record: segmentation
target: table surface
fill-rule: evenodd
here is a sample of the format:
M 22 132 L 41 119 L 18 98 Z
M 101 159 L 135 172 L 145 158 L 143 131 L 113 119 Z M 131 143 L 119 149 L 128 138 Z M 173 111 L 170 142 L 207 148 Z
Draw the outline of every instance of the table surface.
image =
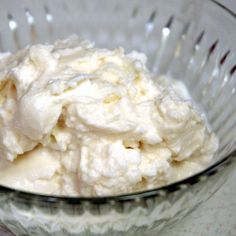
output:
M 170 228 L 166 229 L 160 234 L 157 236 L 207 236 L 236 236 L 236 174 L 236 170 L 231 177 L 227 181 L 220 189 L 220 190 L 213 195 L 209 200 L 204 203 L 186 218 L 174 225 Z

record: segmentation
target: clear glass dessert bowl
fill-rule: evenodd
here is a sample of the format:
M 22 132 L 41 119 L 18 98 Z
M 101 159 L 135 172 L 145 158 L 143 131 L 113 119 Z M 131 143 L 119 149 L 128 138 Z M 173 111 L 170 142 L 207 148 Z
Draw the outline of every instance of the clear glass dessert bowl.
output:
M 0 186 L 0 227 L 7 229 L 16 235 L 150 235 L 154 235 L 163 228 L 179 220 L 211 196 L 224 183 L 234 167 L 234 163 L 236 140 L 236 112 L 234 108 L 236 101 L 235 85 L 236 81 L 236 68 L 235 43 L 236 33 L 233 29 L 236 25 L 236 15 L 216 1 L 212 0 L 205 1 L 183 0 L 151 0 L 145 1 L 131 0 L 125 1 L 107 0 L 78 0 L 64 1 L 60 0 L 42 1 L 30 1 L 2 0 L 0 11 L 0 51 L 15 51 L 27 45 L 42 42 L 49 42 L 77 33 L 81 38 L 93 40 L 97 46 L 112 48 L 120 46 L 124 47 L 127 51 L 136 50 L 143 52 L 147 55 L 149 69 L 156 75 L 167 74 L 174 78 L 184 81 L 193 97 L 203 108 L 206 112 L 210 123 L 219 138 L 220 146 L 212 164 L 204 171 L 181 181 L 163 187 L 141 192 L 116 196 L 100 197 L 66 197 L 48 196 L 20 191 Z

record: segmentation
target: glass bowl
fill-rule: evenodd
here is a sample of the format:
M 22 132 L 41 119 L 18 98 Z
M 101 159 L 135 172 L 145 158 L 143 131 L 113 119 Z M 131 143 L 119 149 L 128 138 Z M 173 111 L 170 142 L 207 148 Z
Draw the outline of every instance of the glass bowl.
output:
M 128 51 L 135 49 L 143 52 L 149 57 L 148 65 L 154 74 L 166 74 L 184 81 L 196 101 L 204 108 L 208 115 L 209 121 L 220 140 L 220 148 L 211 166 L 202 172 L 181 181 L 159 188 L 147 191 L 124 195 L 107 197 L 81 198 L 48 196 L 33 194 L 4 187 L 0 187 L 0 227 L 7 229 L 16 235 L 56 235 L 155 235 L 163 228 L 179 220 L 212 195 L 226 180 L 235 165 L 236 127 L 236 111 L 234 107 L 236 103 L 235 81 L 236 75 L 236 56 L 235 52 L 236 26 L 236 15 L 232 12 L 214 0 L 201 1 L 195 0 L 150 0 L 146 1 L 132 0 L 88 0 L 70 0 L 32 1 L 2 0 L 0 10 L 0 51 L 14 51 L 27 45 L 39 42 L 50 42 L 56 39 L 65 37 L 75 33 L 83 38 L 95 41 L 97 46 L 112 48 L 122 46 Z

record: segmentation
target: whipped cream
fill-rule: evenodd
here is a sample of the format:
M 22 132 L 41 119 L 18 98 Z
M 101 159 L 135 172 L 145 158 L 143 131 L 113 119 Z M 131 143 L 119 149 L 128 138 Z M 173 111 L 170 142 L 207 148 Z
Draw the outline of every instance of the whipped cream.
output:
M 209 164 L 218 147 L 218 141 L 214 133 L 207 128 L 206 120 L 203 114 L 193 102 L 185 86 L 180 82 L 163 76 L 155 77 L 146 69 L 146 55 L 136 52 L 125 54 L 122 48 L 112 50 L 95 48 L 90 42 L 80 40 L 76 37 L 71 37 L 65 40 L 56 42 L 52 45 L 37 45 L 26 48 L 13 55 L 6 54 L 0 57 L 0 161 L 0 184 L 29 191 L 50 194 L 73 196 L 97 196 L 127 193 L 161 186 L 188 176 L 201 170 Z

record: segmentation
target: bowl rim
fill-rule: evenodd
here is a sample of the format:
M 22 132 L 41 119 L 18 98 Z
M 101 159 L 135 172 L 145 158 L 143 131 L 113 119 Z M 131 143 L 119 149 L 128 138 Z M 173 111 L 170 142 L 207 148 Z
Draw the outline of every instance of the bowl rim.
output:
M 29 192 L 21 190 L 14 189 L 9 187 L 1 186 L 0 184 L 0 193 L 6 193 L 15 198 L 28 201 L 33 200 L 45 203 L 52 203 L 54 204 L 59 203 L 63 203 L 71 205 L 76 205 L 84 202 L 88 202 L 94 204 L 102 204 L 111 203 L 112 206 L 116 202 L 124 202 L 137 201 L 154 197 L 164 197 L 170 194 L 179 190 L 185 189 L 198 183 L 206 181 L 210 177 L 214 175 L 232 163 L 236 157 L 236 149 L 230 153 L 230 154 L 214 163 L 207 168 L 191 176 L 181 180 L 157 188 L 124 194 L 107 196 L 85 197 L 60 196 L 54 195 L 48 195 L 37 193 Z
M 29 192 L 8 187 L 0 185 L 0 194 L 9 194 L 15 198 L 18 198 L 28 200 L 34 200 L 45 203 L 65 203 L 70 205 L 74 205 L 79 204 L 84 202 L 88 202 L 94 204 L 101 204 L 118 202 L 139 201 L 141 199 L 145 199 L 153 197 L 162 197 L 166 196 L 170 193 L 186 188 L 202 181 L 204 181 L 224 168 L 230 164 L 236 156 L 236 148 L 231 153 L 226 156 L 222 158 L 205 169 L 191 176 L 169 184 L 156 188 L 135 192 L 123 194 L 107 196 L 85 197 L 77 197 L 65 196 L 49 195 L 37 193 Z M 226 6 L 216 0 L 207 0 L 221 8 L 229 14 L 236 19 L 236 13 L 231 10 Z

